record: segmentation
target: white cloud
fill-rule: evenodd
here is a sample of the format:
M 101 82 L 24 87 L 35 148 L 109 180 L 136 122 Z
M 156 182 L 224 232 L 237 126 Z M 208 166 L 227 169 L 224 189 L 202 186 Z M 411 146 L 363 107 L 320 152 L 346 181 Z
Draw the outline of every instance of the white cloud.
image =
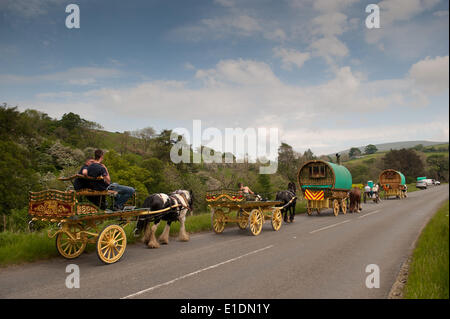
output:
M 311 147 L 317 152 L 336 151 L 347 147 L 349 143 L 356 145 L 364 145 L 365 141 L 390 141 L 423 137 L 424 132 L 433 137 L 448 133 L 441 122 L 437 121 L 434 126 L 420 126 L 416 123 L 398 126 L 388 122 L 383 126 L 370 124 L 373 114 L 391 114 L 392 110 L 405 113 L 404 118 L 408 120 L 408 110 L 415 106 L 425 107 L 428 102 L 428 95 L 413 78 L 435 83 L 443 75 L 435 76 L 435 69 L 447 60 L 439 57 L 434 59 L 426 59 L 413 65 L 410 72 L 404 78 L 368 82 L 364 75 L 355 72 L 349 67 L 334 67 L 333 78 L 323 84 L 309 86 L 289 85 L 280 80 L 266 62 L 240 59 L 220 61 L 214 68 L 197 70 L 195 77 L 190 81 L 151 81 L 127 88 L 106 88 L 79 93 L 65 92 L 50 92 L 39 94 L 31 104 L 54 116 L 60 116 L 67 110 L 76 110 L 82 117 L 99 122 L 109 130 L 131 130 L 130 124 L 147 120 L 147 126 L 166 121 L 173 124 L 165 127 L 190 127 L 192 119 L 201 119 L 205 126 L 213 126 L 218 128 L 233 127 L 279 127 L 283 140 L 298 148 L 305 146 Z M 369 119 L 364 130 L 353 126 L 351 120 L 358 118 L 357 125 L 365 116 Z
M 397 21 L 404 21 L 408 20 L 421 13 L 434 7 L 441 0 L 384 0 L 378 3 L 380 9 L 381 23 L 383 27 L 389 26 Z
M 442 57 L 438 56 L 434 58 L 427 57 L 423 60 L 416 63 L 410 68 L 409 74 L 411 78 L 415 83 L 418 87 L 427 93 L 432 94 L 436 94 L 444 92 L 449 89 L 449 56 Z
M 309 47 L 314 51 L 316 55 L 324 57 L 330 64 L 333 61 L 335 57 L 341 58 L 347 56 L 349 53 L 347 46 L 335 36 L 331 36 L 327 37 L 323 37 L 313 41 Z
M 309 52 L 303 53 L 292 49 L 282 48 L 274 48 L 273 50 L 276 57 L 277 57 L 281 58 L 282 62 L 282 66 L 284 69 L 291 70 L 293 65 L 298 66 L 296 67 L 301 68 L 303 65 L 311 56 Z

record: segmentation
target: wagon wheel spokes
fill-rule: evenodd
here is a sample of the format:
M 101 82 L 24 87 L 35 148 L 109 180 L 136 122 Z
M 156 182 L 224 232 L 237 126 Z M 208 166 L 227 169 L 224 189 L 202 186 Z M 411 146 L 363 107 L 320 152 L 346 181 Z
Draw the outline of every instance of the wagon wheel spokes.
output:
M 340 203 L 340 204 L 343 214 L 346 214 L 347 210 L 346 200 L 344 199 L 342 199 Z
M 101 261 L 107 264 L 111 264 L 117 262 L 122 256 L 126 248 L 127 241 L 125 232 L 121 226 L 117 225 L 110 225 L 105 227 L 99 235 L 97 241 L 97 255 Z
M 239 229 L 244 230 L 247 228 L 248 224 L 248 219 L 247 217 L 242 210 L 239 210 L 237 213 L 237 218 L 239 221 L 238 220 L 237 224 L 239 228 Z
M 271 222 L 272 220 L 272 227 L 274 231 L 278 231 L 281 227 L 283 220 L 282 214 L 280 209 L 277 208 L 273 210 Z
M 336 199 L 334 199 L 333 202 L 333 211 L 335 216 L 338 216 L 339 212 L 339 201 Z
M 81 255 L 85 248 L 87 243 L 83 238 L 76 239 L 79 232 L 83 230 L 82 226 L 76 225 L 70 225 L 61 232 L 56 236 L 56 247 L 61 256 L 68 259 L 73 259 Z M 68 235 L 69 232 L 71 236 Z
M 259 209 L 255 209 L 251 211 L 249 218 L 249 229 L 251 233 L 255 236 L 257 235 L 261 232 L 264 221 L 264 218 L 262 214 Z
M 214 231 L 214 232 L 218 234 L 223 232 L 225 227 L 226 222 L 225 221 L 225 216 L 224 212 L 220 209 L 217 209 L 212 213 L 211 220 L 212 227 Z

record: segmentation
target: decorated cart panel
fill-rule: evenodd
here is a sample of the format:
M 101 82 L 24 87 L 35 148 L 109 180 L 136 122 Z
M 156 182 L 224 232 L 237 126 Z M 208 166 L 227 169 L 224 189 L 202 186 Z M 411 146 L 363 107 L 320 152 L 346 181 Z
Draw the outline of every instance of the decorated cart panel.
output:
M 404 175 L 400 172 L 393 169 L 386 169 L 380 173 L 379 180 L 380 185 L 384 192 L 384 198 L 395 197 L 401 199 L 405 197 L 406 183 L 406 179 Z
M 232 190 L 216 190 L 207 192 L 205 199 L 211 210 L 211 221 L 213 230 L 218 234 L 223 232 L 227 223 L 236 223 L 241 230 L 248 229 L 251 234 L 255 236 L 260 234 L 265 221 L 270 220 L 273 230 L 277 231 L 281 228 L 282 220 L 281 207 L 276 207 L 283 203 L 279 201 L 260 201 L 256 196 L 244 194 L 238 191 Z
M 319 214 L 322 209 L 332 208 L 336 217 L 341 210 L 345 215 L 347 209 L 346 202 L 349 192 L 352 187 L 352 177 L 347 168 L 341 165 L 320 160 L 312 160 L 305 163 L 299 170 L 297 176 L 299 185 L 302 191 L 304 197 L 307 201 L 307 212 L 310 216 L 315 209 Z

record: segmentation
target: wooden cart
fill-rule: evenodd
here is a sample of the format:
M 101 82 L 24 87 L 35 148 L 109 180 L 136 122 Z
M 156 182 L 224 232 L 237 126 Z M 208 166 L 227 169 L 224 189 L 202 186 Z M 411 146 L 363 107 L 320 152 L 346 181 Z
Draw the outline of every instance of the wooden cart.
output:
M 270 220 L 274 231 L 278 231 L 281 227 L 283 219 L 282 218 L 281 207 L 275 207 L 283 203 L 279 201 L 256 201 L 254 197 L 244 195 L 237 191 L 229 190 L 221 190 L 217 191 L 210 191 L 206 193 L 206 200 L 211 210 L 211 221 L 213 230 L 218 234 L 223 232 L 227 223 L 237 223 L 238 227 L 243 230 L 248 229 L 253 236 L 259 235 L 266 220 Z
M 400 172 L 392 169 L 386 169 L 380 173 L 379 180 L 380 185 L 384 192 L 384 199 L 387 199 L 392 196 L 401 199 L 406 197 L 404 192 L 405 188 L 406 182 L 405 176 Z
M 124 227 L 129 223 L 144 215 L 149 216 L 152 220 L 160 216 L 168 210 L 175 209 L 178 205 L 157 211 L 150 211 L 146 209 L 137 209 L 133 207 L 119 211 L 104 210 L 84 198 L 95 196 L 105 196 L 108 205 L 113 201 L 114 193 L 106 191 L 102 192 L 89 190 L 77 192 L 73 190 L 65 191 L 54 190 L 50 189 L 38 192 L 30 192 L 29 199 L 29 213 L 32 217 L 32 222 L 37 220 L 50 223 L 57 226 L 57 230 L 49 230 L 48 234 L 50 238 L 56 237 L 56 248 L 60 255 L 68 259 L 73 259 L 81 255 L 89 242 L 95 244 L 98 258 L 107 265 L 117 262 L 124 254 L 127 243 L 127 239 Z M 100 228 L 106 221 L 115 221 L 115 223 Z M 130 202 L 136 199 L 132 198 Z
M 332 208 L 335 216 L 341 211 L 346 215 L 347 208 L 346 201 L 350 190 L 352 186 L 352 177 L 348 169 L 340 165 L 320 160 L 312 160 L 305 163 L 299 170 L 297 176 L 298 182 L 304 197 L 307 201 L 307 214 L 311 215 L 314 210 L 319 214 L 322 209 Z

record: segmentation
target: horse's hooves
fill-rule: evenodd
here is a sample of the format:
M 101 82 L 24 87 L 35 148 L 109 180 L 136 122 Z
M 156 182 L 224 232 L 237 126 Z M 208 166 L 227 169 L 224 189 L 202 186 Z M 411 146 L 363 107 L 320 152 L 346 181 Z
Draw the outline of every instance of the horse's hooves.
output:
M 156 242 L 156 243 L 149 242 L 147 246 L 149 247 L 147 248 L 153 248 L 151 249 L 156 248 L 160 248 L 160 244 Z

